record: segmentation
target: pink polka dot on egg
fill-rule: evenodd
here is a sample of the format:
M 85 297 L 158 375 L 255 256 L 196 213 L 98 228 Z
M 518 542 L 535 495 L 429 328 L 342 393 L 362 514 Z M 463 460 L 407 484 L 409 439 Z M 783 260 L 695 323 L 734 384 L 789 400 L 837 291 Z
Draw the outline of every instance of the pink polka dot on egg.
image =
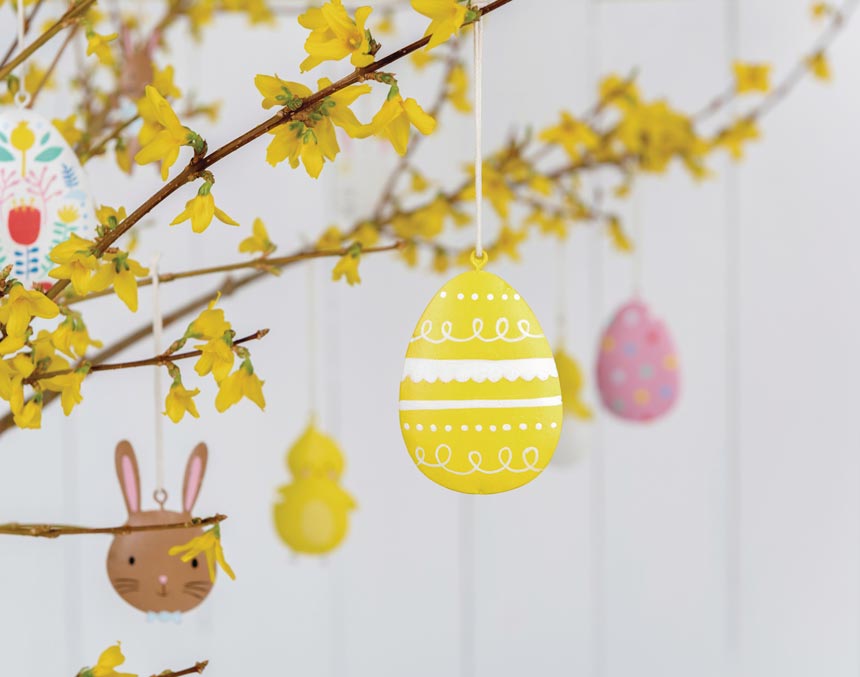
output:
M 679 389 L 678 359 L 673 339 L 664 323 L 653 316 L 648 306 L 641 299 L 634 299 L 624 305 L 616 312 L 601 338 L 597 369 L 597 383 L 602 402 L 614 415 L 627 420 L 644 422 L 658 418 L 668 412 L 677 400 Z

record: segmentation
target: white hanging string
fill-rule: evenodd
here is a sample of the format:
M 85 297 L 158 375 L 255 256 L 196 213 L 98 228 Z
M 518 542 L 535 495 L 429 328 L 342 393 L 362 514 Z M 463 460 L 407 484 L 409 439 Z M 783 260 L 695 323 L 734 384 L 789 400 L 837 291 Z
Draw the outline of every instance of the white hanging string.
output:
M 18 26 L 17 25 L 18 36 L 17 45 L 19 53 L 24 50 L 24 46 L 26 28 L 24 10 L 24 0 L 17 0 L 17 12 Z M 16 103 L 20 107 L 26 107 L 30 101 L 30 97 L 29 93 L 25 91 L 23 84 L 23 77 L 19 77 L 19 88 L 14 98 Z M 19 69 L 19 70 L 24 66 L 20 66 Z
M 483 240 L 483 167 L 482 135 L 483 81 L 482 63 L 483 57 L 483 18 L 479 17 L 473 24 L 474 50 L 475 126 L 475 198 L 476 220 L 476 233 L 475 254 L 478 259 L 484 259 Z
M 557 288 L 557 344 L 559 348 L 563 348 L 566 340 L 567 328 L 567 298 L 566 253 L 567 238 L 556 244 L 557 266 L 556 274 Z
M 318 384 L 317 361 L 319 352 L 318 347 L 317 286 L 315 261 L 311 260 L 307 264 L 308 304 L 307 327 L 308 327 L 307 336 L 308 346 L 307 351 L 308 373 L 308 404 L 311 417 L 319 422 L 320 414 L 318 406 Z
M 643 270 L 644 242 L 641 212 L 641 199 L 638 191 L 634 191 L 632 200 L 633 214 L 633 246 L 632 259 L 633 269 L 632 273 L 633 279 L 633 295 L 639 298 L 642 294 Z
M 162 407 L 163 402 L 162 367 L 157 365 L 154 374 L 155 447 L 156 488 L 154 495 L 156 501 L 162 503 L 166 500 L 164 462 L 164 433 Z M 152 261 L 151 267 L 153 298 L 153 346 L 155 355 L 160 355 L 163 349 L 163 319 L 160 302 L 159 263 L 160 255 L 156 255 Z

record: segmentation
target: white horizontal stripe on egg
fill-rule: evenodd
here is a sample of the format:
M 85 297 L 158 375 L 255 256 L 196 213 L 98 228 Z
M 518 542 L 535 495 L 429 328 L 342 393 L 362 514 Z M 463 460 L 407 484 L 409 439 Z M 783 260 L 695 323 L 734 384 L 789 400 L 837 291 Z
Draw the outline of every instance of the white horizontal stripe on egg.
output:
M 430 383 L 471 382 L 481 383 L 488 381 L 495 383 L 503 379 L 512 382 L 519 380 L 531 381 L 536 378 L 543 381 L 551 377 L 558 378 L 558 373 L 554 358 L 530 358 L 499 360 L 465 359 L 459 360 L 450 360 L 419 358 L 407 358 L 405 362 L 402 381 L 409 380 L 415 383 L 424 382 Z
M 534 408 L 539 407 L 562 406 L 562 396 L 544 397 L 521 399 L 477 400 L 473 399 L 467 400 L 400 400 L 400 411 L 439 410 L 468 409 Z

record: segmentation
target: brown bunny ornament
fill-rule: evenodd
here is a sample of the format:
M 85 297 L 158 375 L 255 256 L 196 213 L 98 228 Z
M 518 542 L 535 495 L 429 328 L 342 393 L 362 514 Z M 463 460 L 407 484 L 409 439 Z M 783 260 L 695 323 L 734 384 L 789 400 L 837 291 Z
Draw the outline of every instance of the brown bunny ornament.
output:
M 212 586 L 207 573 L 206 555 L 202 554 L 189 562 L 182 562 L 180 558 L 167 554 L 171 547 L 183 544 L 204 533 L 202 527 L 136 532 L 115 537 L 107 556 L 107 571 L 111 584 L 119 595 L 132 606 L 147 613 L 148 620 L 180 622 L 181 614 L 198 606 L 208 596 Z M 183 481 L 182 513 L 162 509 L 142 511 L 139 472 L 135 453 L 129 441 L 121 441 L 117 446 L 115 454 L 116 471 L 129 515 L 127 524 L 133 526 L 179 523 L 191 520 L 191 513 L 199 493 L 206 468 L 208 455 L 206 445 L 202 443 L 195 447 L 188 460 Z

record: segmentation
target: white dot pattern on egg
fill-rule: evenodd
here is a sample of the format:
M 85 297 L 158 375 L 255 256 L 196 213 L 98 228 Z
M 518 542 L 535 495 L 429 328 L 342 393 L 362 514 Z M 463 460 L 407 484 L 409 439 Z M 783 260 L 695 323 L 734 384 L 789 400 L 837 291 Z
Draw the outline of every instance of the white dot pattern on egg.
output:
M 407 352 L 400 392 L 401 432 L 412 459 L 426 476 L 448 489 L 473 494 L 497 493 L 517 488 L 534 479 L 549 462 L 559 438 L 563 413 L 558 375 L 552 351 L 535 316 L 520 296 L 499 276 L 478 270 L 464 273 L 449 281 L 432 299 L 418 323 Z
M 95 230 L 96 221 L 93 203 L 82 168 L 76 156 L 58 130 L 46 119 L 31 110 L 11 106 L 0 109 L 0 267 L 11 264 L 14 276 L 26 286 L 45 285 L 55 281 L 47 275 L 54 266 L 49 257 L 50 250 L 73 233 L 85 237 Z

